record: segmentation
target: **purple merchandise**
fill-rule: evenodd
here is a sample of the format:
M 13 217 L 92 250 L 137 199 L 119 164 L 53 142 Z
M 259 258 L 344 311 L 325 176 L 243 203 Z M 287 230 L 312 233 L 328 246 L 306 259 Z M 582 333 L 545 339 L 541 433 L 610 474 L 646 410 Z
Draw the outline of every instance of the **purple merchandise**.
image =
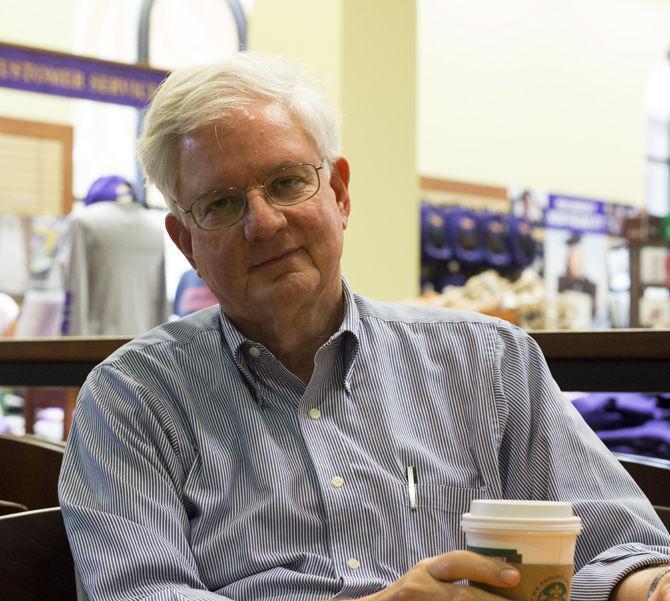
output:
M 666 459 L 670 459 L 670 422 L 653 420 L 637 427 L 598 432 L 599 436 L 611 451 L 634 453 Z
M 11 425 L 8 419 L 0 414 L 0 434 L 2 434 L 11 433 L 12 431 Z
M 572 401 L 575 407 L 610 450 L 620 452 L 670 459 L 670 412 L 667 408 L 670 398 L 667 394 L 637 393 L 610 393 L 589 393 Z
M 638 426 L 654 418 L 656 408 L 654 395 L 639 393 L 592 393 L 573 400 L 573 404 L 582 415 L 590 427 L 596 431 L 616 429 Z
M 83 201 L 86 206 L 103 201 L 119 201 L 125 199 L 132 202 L 137 202 L 137 196 L 132 185 L 123 177 L 117 175 L 101 176 L 93 182 L 88 191 L 86 196 Z
M 483 213 L 479 218 L 479 222 L 482 232 L 482 236 L 484 241 L 483 250 L 484 261 L 494 267 L 499 269 L 507 267 L 512 263 L 512 256 L 509 245 L 509 230 L 507 220 L 505 216 L 493 213 Z
M 512 255 L 512 263 L 517 269 L 522 269 L 533 263 L 538 253 L 538 244 L 532 236 L 532 227 L 529 222 L 510 215 L 508 223 L 509 227 L 509 242 Z
M 460 208 L 454 208 L 447 216 L 449 236 L 454 242 L 454 256 L 463 264 L 472 264 L 481 263 L 484 258 L 484 243 L 482 239 L 481 231 L 478 225 L 477 215 L 472 211 Z
M 446 217 L 448 209 L 444 207 L 433 205 L 424 201 L 421 205 L 421 244 L 422 252 L 427 258 L 446 261 L 453 257 L 453 249 L 447 227 L 448 223 Z

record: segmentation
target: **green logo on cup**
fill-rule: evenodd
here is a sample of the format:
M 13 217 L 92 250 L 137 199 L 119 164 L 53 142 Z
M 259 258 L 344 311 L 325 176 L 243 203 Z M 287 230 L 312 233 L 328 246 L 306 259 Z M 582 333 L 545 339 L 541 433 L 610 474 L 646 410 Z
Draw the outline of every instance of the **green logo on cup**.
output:
M 564 583 L 555 581 L 545 586 L 537 598 L 537 601 L 567 601 L 569 598 L 567 589 Z

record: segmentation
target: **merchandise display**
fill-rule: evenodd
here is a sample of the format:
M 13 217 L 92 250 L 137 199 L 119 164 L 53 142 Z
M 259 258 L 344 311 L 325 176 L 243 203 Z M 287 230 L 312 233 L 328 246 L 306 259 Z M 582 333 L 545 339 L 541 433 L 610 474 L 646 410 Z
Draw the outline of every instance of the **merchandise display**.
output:
M 517 314 L 517 321 L 532 328 L 597 329 L 616 327 L 670 327 L 670 241 L 663 239 L 665 221 L 630 206 L 591 198 L 549 193 L 540 190 L 519 192 L 509 188 L 509 214 L 497 199 L 498 212 L 490 211 L 477 197 L 451 198 L 447 204 L 425 201 L 421 205 L 421 289 L 424 296 L 433 296 L 437 292 L 445 306 L 462 306 L 489 313 L 508 311 L 509 307 L 491 302 L 487 295 L 479 299 L 477 288 L 460 291 L 446 289 L 465 285 L 474 277 L 490 269 L 514 284 L 510 287 L 513 293 L 522 270 L 531 268 L 541 276 L 545 294 L 537 293 L 543 306 L 521 302 L 529 319 Z M 513 301 L 513 311 L 524 313 Z
M 665 235 L 665 220 L 660 218 L 642 213 L 638 218 L 626 220 L 624 230 L 628 242 L 630 273 L 630 301 L 629 306 L 631 326 L 655 327 L 666 328 L 670 327 L 670 242 Z
M 530 224 L 524 220 L 509 214 L 502 214 L 489 211 L 478 211 L 457 205 L 437 205 L 424 201 L 421 205 L 421 253 L 422 267 L 421 288 L 441 291 L 445 286 L 462 284 L 469 278 L 488 269 L 494 269 L 500 273 L 512 277 L 533 263 L 538 255 L 540 246 L 534 238 Z
M 169 313 L 165 279 L 164 238 L 161 212 L 148 209 L 133 200 L 135 196 L 129 189 L 129 184 L 112 176 L 102 183 L 98 179 L 91 188 L 92 201 L 84 201 L 84 207 L 70 215 L 62 242 L 61 254 L 63 265 L 65 292 L 65 305 L 62 333 L 68 335 L 137 335 L 167 320 Z M 102 196 L 108 197 L 104 203 Z
M 572 397 L 573 404 L 591 427 L 611 451 L 649 456 L 670 460 L 670 393 L 660 394 L 630 393 L 608 393 L 591 393 Z
M 524 270 L 517 279 L 511 280 L 502 276 L 493 270 L 488 270 L 468 279 L 463 286 L 448 286 L 440 293 L 429 291 L 423 293 L 420 297 L 405 301 L 414 304 L 439 306 L 479 312 L 502 317 L 528 330 L 557 329 L 584 329 L 584 307 L 590 305 L 587 295 L 572 291 L 561 293 L 552 298 L 548 297 L 542 277 L 532 267 Z

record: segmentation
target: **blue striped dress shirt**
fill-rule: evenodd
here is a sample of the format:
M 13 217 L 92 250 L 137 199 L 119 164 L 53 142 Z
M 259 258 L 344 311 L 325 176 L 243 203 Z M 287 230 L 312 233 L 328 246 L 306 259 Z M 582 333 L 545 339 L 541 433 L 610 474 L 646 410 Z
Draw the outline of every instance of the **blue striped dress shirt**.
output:
M 476 498 L 548 499 L 572 502 L 585 527 L 577 546 L 572 601 L 605 601 L 618 578 L 638 567 L 670 561 L 670 537 L 637 487 L 559 391 L 536 344 L 527 334 L 503 321 L 472 314 L 375 302 L 354 295 L 345 282 L 345 315 L 340 328 L 317 352 L 311 382 L 306 386 L 260 345 L 243 337 L 214 307 L 156 329 L 126 345 L 93 370 L 81 392 L 61 474 L 60 497 L 68 535 L 83 585 L 91 601 L 154 600 L 312 601 L 354 598 L 382 590 L 422 558 L 465 547 L 459 519 Z M 410 510 L 406 466 L 417 467 L 417 510 Z

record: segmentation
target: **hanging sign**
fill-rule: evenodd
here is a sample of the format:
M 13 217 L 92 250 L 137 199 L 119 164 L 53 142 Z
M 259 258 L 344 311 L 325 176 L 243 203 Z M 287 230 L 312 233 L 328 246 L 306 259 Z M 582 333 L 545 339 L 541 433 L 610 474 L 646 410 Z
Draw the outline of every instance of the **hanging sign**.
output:
M 544 210 L 544 227 L 550 229 L 568 230 L 574 233 L 588 233 L 617 236 L 621 236 L 623 232 L 623 223 L 626 218 L 636 214 L 636 210 L 630 206 L 610 203 L 604 201 L 565 195 L 549 194 L 547 204 Z
M 4 87 L 28 91 L 97 101 L 130 106 L 141 109 L 147 106 L 158 86 L 167 77 L 167 72 L 143 66 L 127 64 L 47 51 L 39 49 L 0 43 L 0 87 Z

